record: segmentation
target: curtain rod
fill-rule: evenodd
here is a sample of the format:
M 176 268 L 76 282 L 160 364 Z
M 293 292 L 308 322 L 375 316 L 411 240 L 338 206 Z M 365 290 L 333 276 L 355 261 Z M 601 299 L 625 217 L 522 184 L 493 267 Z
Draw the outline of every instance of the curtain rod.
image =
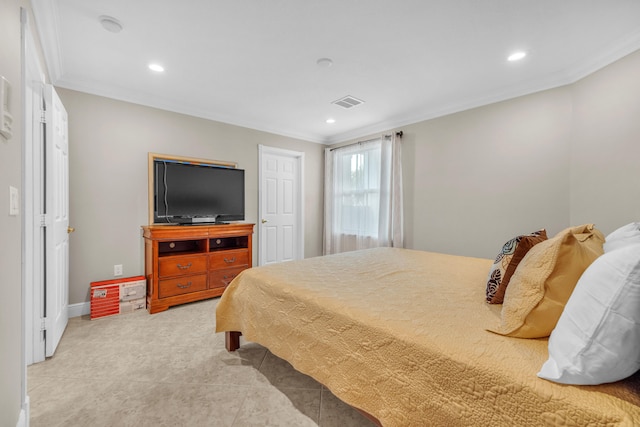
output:
M 330 151 L 332 151 L 343 148 L 366 143 L 376 140 L 380 138 L 375 138 L 367 140 L 363 141 L 360 141 L 353 143 L 345 145 L 339 147 L 331 148 Z M 403 131 L 401 130 L 402 131 L 395 132 L 395 136 L 399 138 L 403 138 Z M 388 138 L 392 136 L 391 134 L 386 134 L 388 135 L 384 135 L 381 137 Z

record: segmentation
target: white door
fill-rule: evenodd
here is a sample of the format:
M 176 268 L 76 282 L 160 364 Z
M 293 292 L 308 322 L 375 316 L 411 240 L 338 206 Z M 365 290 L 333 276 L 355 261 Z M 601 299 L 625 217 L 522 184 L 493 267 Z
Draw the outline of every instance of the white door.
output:
M 297 152 L 259 145 L 259 212 L 260 222 L 258 231 L 259 247 L 259 266 L 278 262 L 304 258 L 303 184 L 304 153 Z
M 67 113 L 52 85 L 47 85 L 45 89 L 45 247 L 45 301 L 46 357 L 53 355 L 65 329 L 68 321 L 69 238 L 68 233 L 70 232 L 68 210 L 69 201 L 68 162 L 68 128 Z

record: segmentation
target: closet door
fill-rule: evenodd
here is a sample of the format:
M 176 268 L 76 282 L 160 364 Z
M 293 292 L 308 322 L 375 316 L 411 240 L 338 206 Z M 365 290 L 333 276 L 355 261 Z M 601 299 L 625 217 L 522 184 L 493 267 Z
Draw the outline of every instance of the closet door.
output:
M 260 145 L 259 166 L 259 208 L 260 224 L 258 224 L 259 252 L 259 265 L 263 265 L 304 258 L 303 183 L 304 153 L 296 152 Z

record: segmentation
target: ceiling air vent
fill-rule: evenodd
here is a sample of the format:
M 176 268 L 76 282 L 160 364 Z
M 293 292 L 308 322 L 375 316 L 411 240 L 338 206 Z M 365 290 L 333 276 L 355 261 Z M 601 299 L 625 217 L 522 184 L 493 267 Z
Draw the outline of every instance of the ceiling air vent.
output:
M 346 96 L 333 102 L 332 103 L 347 109 L 354 107 L 363 103 L 365 101 L 363 101 L 351 96 Z

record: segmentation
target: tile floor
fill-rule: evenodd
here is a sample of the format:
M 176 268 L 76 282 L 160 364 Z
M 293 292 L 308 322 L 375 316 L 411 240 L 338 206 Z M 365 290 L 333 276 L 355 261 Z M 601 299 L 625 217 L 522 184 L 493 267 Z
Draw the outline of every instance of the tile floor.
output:
M 224 347 L 224 335 L 214 333 L 216 299 L 171 308 L 164 312 L 150 315 L 144 310 L 120 316 L 91 320 L 87 316 L 71 319 L 53 358 L 28 367 L 28 393 L 31 405 L 31 426 L 235 426 L 319 426 L 323 427 L 372 426 L 370 422 L 313 379 L 296 371 L 287 363 L 255 343 L 243 343 L 238 351 L 229 354 Z

